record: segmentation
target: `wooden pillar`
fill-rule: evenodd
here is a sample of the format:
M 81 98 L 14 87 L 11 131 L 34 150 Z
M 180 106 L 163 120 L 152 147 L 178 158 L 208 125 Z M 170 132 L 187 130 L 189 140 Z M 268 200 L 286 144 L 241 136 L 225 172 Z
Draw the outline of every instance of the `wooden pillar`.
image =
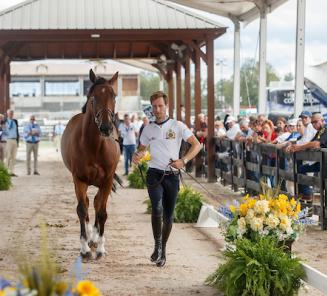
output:
M 5 77 L 6 73 L 5 64 L 6 66 L 5 57 L 6 56 L 0 55 L 0 113 L 3 113 L 3 115 L 6 111 L 6 89 L 6 79 Z
M 10 63 L 9 58 L 7 62 L 5 65 L 4 81 L 4 85 L 5 89 L 4 92 L 5 108 L 6 110 L 10 108 Z
M 202 112 L 201 111 L 201 66 L 200 53 L 199 51 L 195 51 L 195 68 L 194 89 L 194 96 L 195 116 L 195 124 L 196 130 L 200 130 L 200 123 L 198 120 L 197 115 Z M 202 161 L 200 153 L 196 156 L 195 163 L 195 173 L 196 177 L 201 177 L 202 167 Z
M 167 72 L 167 76 L 168 92 L 169 110 L 169 117 L 172 118 L 173 118 L 174 110 L 174 88 L 173 75 L 172 70 L 168 70 Z
M 191 95 L 190 86 L 191 88 L 190 79 L 190 60 L 189 56 L 186 57 L 185 66 L 185 82 L 184 86 L 185 100 L 185 123 L 189 128 L 191 125 L 190 117 L 191 105 Z
M 181 121 L 181 109 L 182 99 L 181 101 L 182 95 L 182 89 L 181 70 L 181 65 L 178 61 L 176 64 L 176 119 L 180 121 Z
M 207 66 L 207 95 L 208 117 L 208 131 L 207 142 L 208 164 L 208 182 L 216 182 L 215 169 L 215 155 L 214 132 L 214 118 L 215 114 L 214 113 L 215 107 L 214 84 L 214 43 L 213 39 L 207 39 L 206 44 Z

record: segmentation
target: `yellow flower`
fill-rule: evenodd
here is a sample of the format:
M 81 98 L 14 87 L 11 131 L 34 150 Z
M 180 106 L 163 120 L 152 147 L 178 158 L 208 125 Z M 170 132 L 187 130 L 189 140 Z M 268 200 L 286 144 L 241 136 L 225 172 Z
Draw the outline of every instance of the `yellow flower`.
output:
M 149 152 L 150 151 L 146 151 L 145 155 L 142 157 L 141 161 L 146 161 L 147 162 L 151 160 L 151 156 Z
M 256 202 L 256 200 L 252 198 L 250 198 L 247 203 L 249 209 L 251 209 L 255 206 Z
M 65 291 L 66 291 L 68 287 L 67 283 L 63 282 L 64 281 L 59 281 L 61 282 L 56 283 L 55 290 L 56 294 L 61 295 L 63 295 Z
M 294 196 L 290 201 L 291 206 L 294 207 L 295 207 L 297 203 L 294 198 Z
M 11 293 L 16 291 L 16 288 L 12 287 L 7 287 L 2 290 L 0 290 L 0 296 L 10 295 L 14 295 L 14 293 Z
M 77 293 L 78 291 L 79 296 L 101 296 L 101 294 L 100 292 L 91 281 L 85 280 L 78 282 L 76 289 Z
M 249 194 L 246 194 L 243 198 L 244 201 L 247 201 L 249 198 Z
M 288 201 L 288 199 L 287 195 L 283 194 L 279 194 L 278 198 L 281 202 L 283 200 L 284 201 Z
M 296 207 L 296 213 L 302 212 L 301 211 L 301 205 L 299 202 Z
M 235 206 L 233 205 L 231 205 L 230 208 L 231 212 L 234 214 L 236 210 Z
M 242 217 L 246 216 L 248 209 L 248 205 L 246 204 L 241 204 L 239 208 L 239 209 L 241 216 L 244 216 Z

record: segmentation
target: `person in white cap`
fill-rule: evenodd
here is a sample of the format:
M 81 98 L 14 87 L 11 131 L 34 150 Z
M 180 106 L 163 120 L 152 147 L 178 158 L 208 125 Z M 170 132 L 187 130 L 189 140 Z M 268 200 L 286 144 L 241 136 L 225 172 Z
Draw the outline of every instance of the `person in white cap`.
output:
M 235 119 L 234 117 L 230 115 L 227 119 L 226 122 L 228 129 L 226 133 L 226 137 L 231 140 L 234 140 L 237 134 L 241 132 L 239 124 L 237 124 Z

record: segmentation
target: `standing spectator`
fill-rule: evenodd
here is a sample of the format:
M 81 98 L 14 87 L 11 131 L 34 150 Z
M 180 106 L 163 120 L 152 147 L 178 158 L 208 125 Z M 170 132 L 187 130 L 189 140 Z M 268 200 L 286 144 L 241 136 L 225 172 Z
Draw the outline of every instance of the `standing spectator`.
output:
M 227 124 L 228 129 L 226 133 L 226 137 L 231 140 L 234 140 L 237 134 L 241 132 L 240 127 L 238 123 L 236 123 L 235 118 L 233 116 L 229 115 L 226 121 L 226 126 Z
M 139 137 L 140 139 L 143 130 L 145 126 L 147 126 L 149 124 L 149 120 L 147 116 L 143 117 L 143 123 L 141 127 L 140 126 Z
M 125 171 L 124 175 L 128 176 L 129 170 L 129 166 L 131 166 L 132 157 L 135 151 L 136 145 L 136 135 L 137 133 L 135 127 L 131 122 L 130 118 L 128 114 L 124 114 L 124 122 L 120 127 L 120 134 L 123 139 L 124 160 L 125 166 Z
M 16 177 L 18 176 L 14 173 L 14 169 L 19 141 L 18 122 L 17 120 L 13 118 L 14 114 L 13 110 L 8 109 L 7 111 L 6 130 L 7 139 L 6 148 L 6 165 L 8 169 L 11 176 Z
M 41 132 L 40 126 L 36 123 L 34 114 L 33 116 L 32 114 L 30 118 L 30 123 L 27 124 L 24 128 L 24 138 L 26 142 L 26 152 L 27 170 L 27 174 L 30 175 L 31 173 L 31 154 L 33 151 L 34 167 L 34 175 L 40 175 L 38 171 L 38 150 Z
M 56 149 L 57 153 L 59 151 L 61 143 L 61 140 L 65 127 L 60 120 L 54 127 L 53 135 L 54 137 L 54 142 Z
M 5 118 L 3 114 L 0 114 L 0 160 L 3 164 L 4 162 L 6 147 L 5 129 L 6 130 Z

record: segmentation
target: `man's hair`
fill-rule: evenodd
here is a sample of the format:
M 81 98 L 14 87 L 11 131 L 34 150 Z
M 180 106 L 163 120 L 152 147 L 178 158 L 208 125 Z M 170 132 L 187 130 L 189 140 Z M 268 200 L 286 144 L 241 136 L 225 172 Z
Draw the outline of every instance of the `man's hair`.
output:
M 130 117 L 129 114 L 125 113 L 127 114 L 124 114 L 124 118 L 129 118 Z
M 150 103 L 152 104 L 153 101 L 161 97 L 164 99 L 165 105 L 169 104 L 168 103 L 168 96 L 162 91 L 157 91 L 153 93 L 150 98 Z

